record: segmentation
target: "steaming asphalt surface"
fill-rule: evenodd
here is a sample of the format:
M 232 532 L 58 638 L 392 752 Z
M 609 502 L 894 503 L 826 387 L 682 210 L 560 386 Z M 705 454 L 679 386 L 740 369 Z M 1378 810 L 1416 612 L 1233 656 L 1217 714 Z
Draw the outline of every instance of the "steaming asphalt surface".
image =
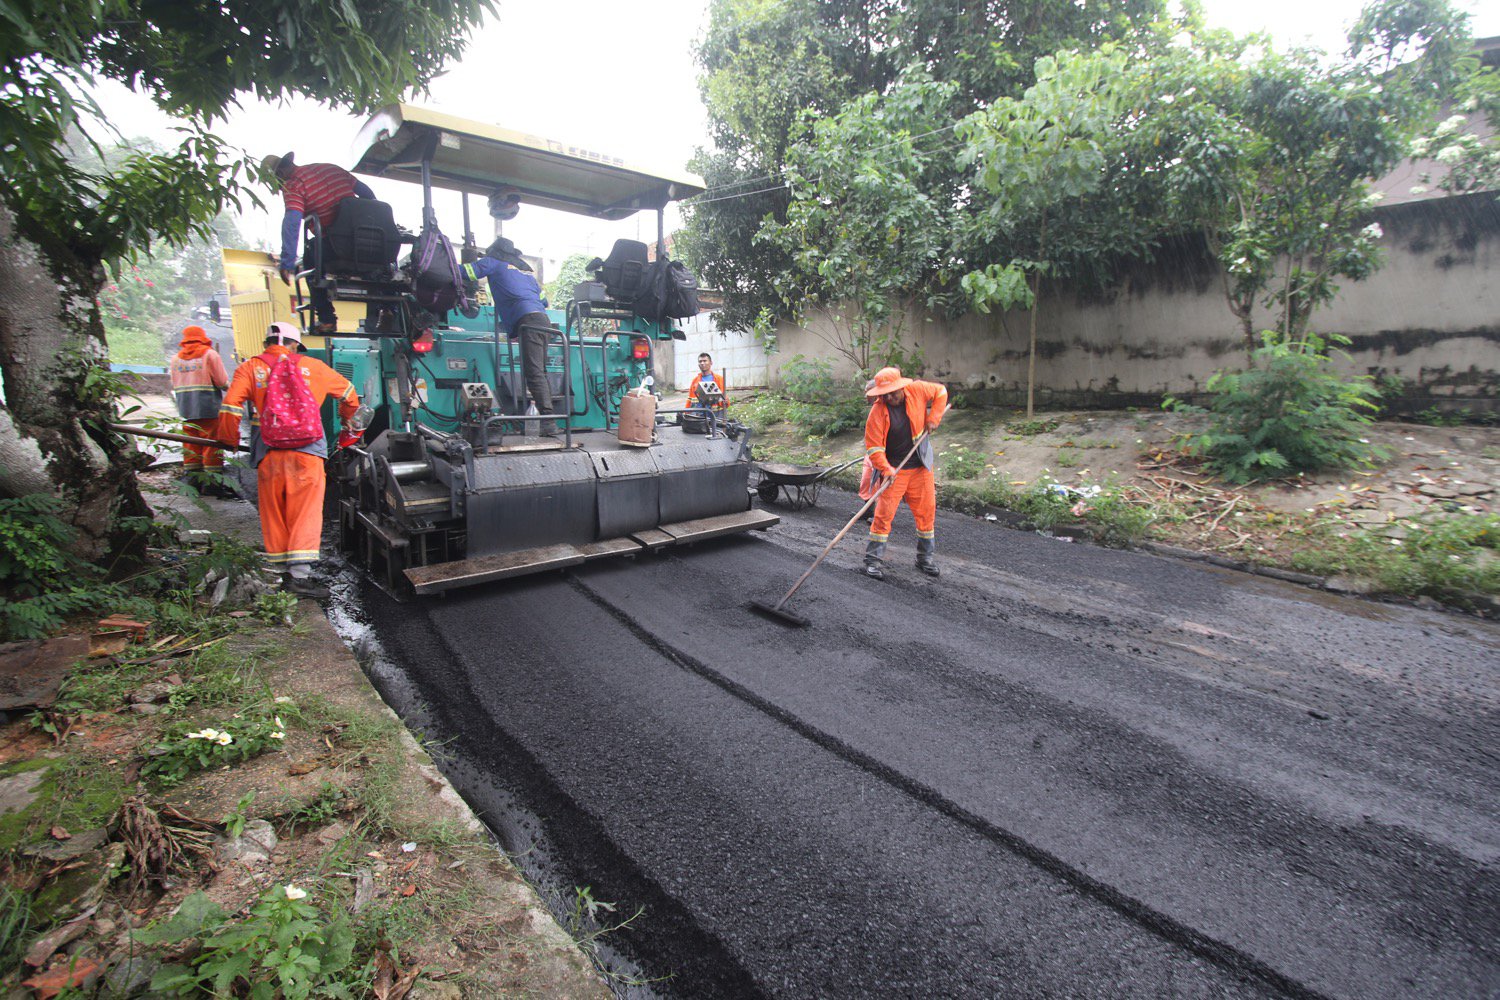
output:
M 819 509 L 788 513 L 771 532 L 398 606 L 365 588 L 372 626 L 453 755 L 454 780 L 483 806 L 502 801 L 533 813 L 570 879 L 643 918 L 612 938 L 651 975 L 674 974 L 654 992 L 687 996 L 1161 997 L 1170 996 L 1489 997 L 1500 991 L 1500 823 L 1499 628 L 1475 619 L 1345 599 L 1202 566 L 1048 539 L 940 512 L 938 582 L 914 572 L 911 516 L 899 515 L 885 583 L 857 575 L 863 532 L 843 543 L 791 603 L 814 627 L 788 630 L 746 612 L 747 598 L 779 598 L 856 505 L 847 495 L 825 490 Z

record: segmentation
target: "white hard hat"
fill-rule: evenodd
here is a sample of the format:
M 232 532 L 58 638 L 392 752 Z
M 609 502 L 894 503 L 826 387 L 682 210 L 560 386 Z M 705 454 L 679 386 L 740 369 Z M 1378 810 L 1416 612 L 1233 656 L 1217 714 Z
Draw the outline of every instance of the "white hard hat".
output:
M 284 344 L 290 342 L 301 343 L 302 339 L 301 332 L 293 324 L 285 322 L 275 322 L 270 325 L 266 339 L 275 339 Z

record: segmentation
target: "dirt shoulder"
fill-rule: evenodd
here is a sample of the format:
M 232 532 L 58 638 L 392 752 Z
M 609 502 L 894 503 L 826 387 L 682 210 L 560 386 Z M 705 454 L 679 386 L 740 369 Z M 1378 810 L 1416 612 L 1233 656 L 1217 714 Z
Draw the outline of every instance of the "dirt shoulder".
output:
M 192 615 L 146 623 L 150 632 L 114 654 L 71 668 L 55 705 L 30 717 L 13 714 L 0 733 L 0 936 L 13 995 L 47 997 L 71 983 L 84 996 L 203 995 L 205 987 L 166 987 L 175 967 L 190 976 L 236 968 L 237 954 L 260 958 L 257 934 L 302 933 L 299 948 L 315 965 L 312 981 L 345 986 L 353 997 L 608 997 L 611 990 L 438 770 L 428 752 L 385 706 L 317 603 L 269 600 L 230 614 L 199 607 Z M 196 531 L 211 530 L 259 541 L 250 505 L 208 500 L 206 509 L 169 501 Z M 268 960 L 245 975 L 286 986 L 297 971 Z M 188 621 L 202 634 L 179 634 Z
M 1493 522 L 1500 480 L 1500 427 L 1377 422 L 1367 435 L 1383 456 L 1369 468 L 1288 478 L 1244 486 L 1223 483 L 1181 450 L 1185 438 L 1204 429 L 1203 417 L 1153 411 L 1072 411 L 1039 413 L 1028 421 L 1020 411 L 977 408 L 951 409 L 937 437 L 940 504 L 1063 537 L 1144 546 L 1166 554 L 1202 558 L 1238 568 L 1279 571 L 1288 578 L 1350 592 L 1437 600 L 1489 614 L 1499 613 Z M 767 396 L 740 406 L 739 415 L 756 427 L 755 452 L 757 459 L 828 466 L 860 456 L 864 447 L 858 428 L 819 438 L 794 421 L 795 411 Z M 1047 492 L 1063 503 L 1041 502 Z M 852 475 L 834 480 L 849 485 Z

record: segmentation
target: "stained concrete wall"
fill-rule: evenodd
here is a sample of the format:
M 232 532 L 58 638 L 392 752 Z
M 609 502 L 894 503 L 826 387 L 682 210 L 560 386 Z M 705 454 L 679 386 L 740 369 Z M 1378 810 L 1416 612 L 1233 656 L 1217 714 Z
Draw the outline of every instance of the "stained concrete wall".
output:
M 1334 303 L 1314 314 L 1313 329 L 1350 337 L 1349 359 L 1340 365 L 1352 373 L 1398 376 L 1408 384 L 1407 405 L 1500 410 L 1500 201 L 1492 193 L 1390 206 L 1374 213 L 1384 232 L 1385 266 L 1366 282 L 1347 283 Z M 1037 399 L 1042 405 L 1096 407 L 1155 404 L 1163 395 L 1194 396 L 1216 370 L 1244 366 L 1244 337 L 1226 303 L 1219 268 L 1198 241 L 1185 240 L 1165 248 L 1154 263 L 1131 267 L 1111 291 L 1086 295 L 1063 288 L 1046 294 L 1038 316 Z M 1025 403 L 1028 314 L 1013 312 L 999 315 L 968 315 L 955 320 L 922 316 L 908 318 L 906 344 L 920 351 L 927 378 L 944 381 L 986 403 Z M 772 356 L 773 372 L 794 355 L 833 359 L 839 371 L 852 370 L 828 348 L 828 317 L 815 316 L 803 327 L 784 323 L 778 331 L 780 353 Z

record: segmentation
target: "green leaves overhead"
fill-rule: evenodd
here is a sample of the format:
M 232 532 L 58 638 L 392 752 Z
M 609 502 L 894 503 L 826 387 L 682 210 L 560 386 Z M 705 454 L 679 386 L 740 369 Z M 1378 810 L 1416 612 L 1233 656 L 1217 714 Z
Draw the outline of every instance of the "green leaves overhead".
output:
M 26 232 L 51 250 L 87 265 L 144 250 L 156 238 L 178 245 L 238 199 L 252 172 L 210 128 L 247 93 L 268 100 L 295 94 L 364 112 L 424 87 L 463 47 L 467 33 L 492 6 L 491 0 L 349 1 L 327 3 L 172 0 L 0 0 L 0 120 L 0 192 Z M 108 117 L 85 96 L 99 79 L 112 79 L 150 97 L 162 109 L 185 120 L 178 147 L 163 152 L 141 152 L 107 174 L 82 169 L 67 156 L 68 138 L 82 134 L 89 143 L 110 136 Z
M 815 122 L 837 116 L 853 100 L 880 102 L 900 91 L 909 95 L 916 83 L 902 71 L 919 66 L 931 84 L 942 86 L 946 104 L 934 124 L 948 127 L 970 112 L 1031 84 L 1034 59 L 1064 47 L 1092 48 L 1104 40 L 1134 37 L 1165 14 L 1165 0 L 1034 0 L 1030 2 L 942 0 L 714 0 L 708 31 L 698 51 L 714 149 L 703 151 L 693 165 L 708 181 L 710 193 L 688 208 L 688 224 L 679 242 L 704 280 L 726 292 L 726 306 L 721 321 L 736 329 L 750 329 L 765 307 L 784 314 L 788 307 L 773 283 L 797 269 L 782 239 L 756 239 L 763 226 L 786 224 L 790 197 L 783 174 L 794 146 L 811 138 Z M 951 269 L 941 257 L 933 259 L 919 289 L 905 290 L 951 307 L 957 300 L 956 279 L 942 277 Z M 949 156 L 929 197 L 946 216 L 949 198 L 961 201 L 966 172 Z M 950 154 L 957 141 L 944 132 Z M 925 148 L 937 150 L 946 143 L 932 142 Z

